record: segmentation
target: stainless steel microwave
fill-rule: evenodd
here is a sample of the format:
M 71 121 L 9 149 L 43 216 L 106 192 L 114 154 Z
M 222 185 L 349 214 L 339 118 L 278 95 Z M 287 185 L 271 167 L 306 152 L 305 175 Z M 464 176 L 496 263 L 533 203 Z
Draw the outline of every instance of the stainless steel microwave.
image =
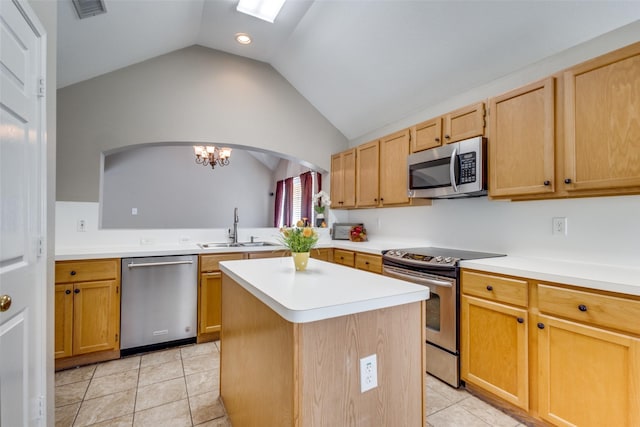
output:
M 409 155 L 407 168 L 408 178 L 408 196 L 416 198 L 457 198 L 482 196 L 487 194 L 486 177 L 486 138 L 476 137 Z

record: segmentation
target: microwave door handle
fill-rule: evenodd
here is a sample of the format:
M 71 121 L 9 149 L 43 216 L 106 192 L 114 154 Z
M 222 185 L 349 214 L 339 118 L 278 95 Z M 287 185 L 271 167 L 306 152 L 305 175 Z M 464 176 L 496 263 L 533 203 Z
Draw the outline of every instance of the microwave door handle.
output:
M 456 181 L 456 170 L 455 172 L 457 157 L 457 146 L 453 151 L 451 155 L 450 162 L 450 179 L 452 187 L 454 192 L 458 192 L 458 189 Z

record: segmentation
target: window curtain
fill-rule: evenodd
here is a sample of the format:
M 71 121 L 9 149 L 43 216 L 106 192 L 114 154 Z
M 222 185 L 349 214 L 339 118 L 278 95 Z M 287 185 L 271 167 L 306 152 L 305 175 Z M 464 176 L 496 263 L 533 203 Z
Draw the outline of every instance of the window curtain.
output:
M 311 224 L 313 220 L 313 209 L 312 205 L 313 187 L 313 179 L 312 172 L 310 171 L 304 173 L 300 175 L 301 195 L 301 218 L 306 218 Z
M 283 221 L 284 225 L 288 226 L 292 226 L 293 216 L 293 177 L 289 177 L 284 180 L 284 214 Z
M 316 172 L 316 173 L 317 191 L 318 192 L 322 191 L 322 175 L 320 172 Z
M 283 226 L 282 216 L 283 212 L 283 207 L 284 185 L 284 179 L 276 182 L 275 204 L 274 211 L 274 227 L 279 228 Z

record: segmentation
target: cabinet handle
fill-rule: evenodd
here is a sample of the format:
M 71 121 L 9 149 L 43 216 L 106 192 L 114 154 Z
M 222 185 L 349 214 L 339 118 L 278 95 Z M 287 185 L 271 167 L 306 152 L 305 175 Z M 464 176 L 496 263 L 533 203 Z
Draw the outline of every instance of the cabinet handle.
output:
M 71 271 L 70 274 L 71 276 L 75 276 L 76 275 L 76 271 Z
M 367 261 L 366 260 L 365 265 L 369 265 L 369 262 Z
M 376 198 L 374 198 L 374 201 L 376 202 L 379 200 Z
M 582 312 L 586 312 L 587 310 L 587 306 L 582 304 L 581 303 L 578 307 L 578 309 Z
M 545 180 L 543 184 L 546 186 L 549 186 L 550 185 L 550 181 L 549 180 Z
M 489 285 L 487 285 L 486 288 L 488 291 L 493 291 L 493 286 Z
M 380 202 L 383 202 L 384 200 L 384 198 L 380 198 Z
M 74 293 L 76 294 L 80 293 L 80 289 L 76 289 L 78 288 L 74 289 Z
M 440 142 L 440 138 L 438 137 L 436 137 L 435 140 L 435 142 Z
M 537 327 L 540 329 L 544 329 L 545 327 L 545 325 L 544 324 L 539 322 L 538 324 L 537 322 Z
M 71 294 L 71 291 L 67 289 L 65 292 L 66 296 L 67 295 Z
M 517 320 L 517 322 L 521 324 L 524 323 L 524 319 L 522 317 L 518 317 Z
M 451 138 L 450 135 L 445 135 L 445 139 L 450 139 Z
M 565 184 L 569 184 L 573 181 L 569 178 L 566 178 L 564 181 Z

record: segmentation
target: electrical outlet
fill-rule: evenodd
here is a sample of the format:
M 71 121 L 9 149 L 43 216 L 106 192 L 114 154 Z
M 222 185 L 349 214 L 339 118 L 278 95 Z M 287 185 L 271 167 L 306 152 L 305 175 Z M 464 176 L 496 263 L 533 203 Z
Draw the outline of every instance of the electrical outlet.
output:
M 77 231 L 80 232 L 86 232 L 86 221 L 83 219 L 79 219 L 77 222 Z
M 138 214 L 138 209 L 136 207 L 132 207 L 131 211 L 131 215 L 135 216 L 136 215 Z
M 377 363 L 376 354 L 374 354 L 360 359 L 360 376 L 361 394 L 367 391 L 377 387 Z
M 555 235 L 562 235 L 566 236 L 568 234 L 567 223 L 568 222 L 566 217 L 556 217 L 552 218 L 552 234 Z

